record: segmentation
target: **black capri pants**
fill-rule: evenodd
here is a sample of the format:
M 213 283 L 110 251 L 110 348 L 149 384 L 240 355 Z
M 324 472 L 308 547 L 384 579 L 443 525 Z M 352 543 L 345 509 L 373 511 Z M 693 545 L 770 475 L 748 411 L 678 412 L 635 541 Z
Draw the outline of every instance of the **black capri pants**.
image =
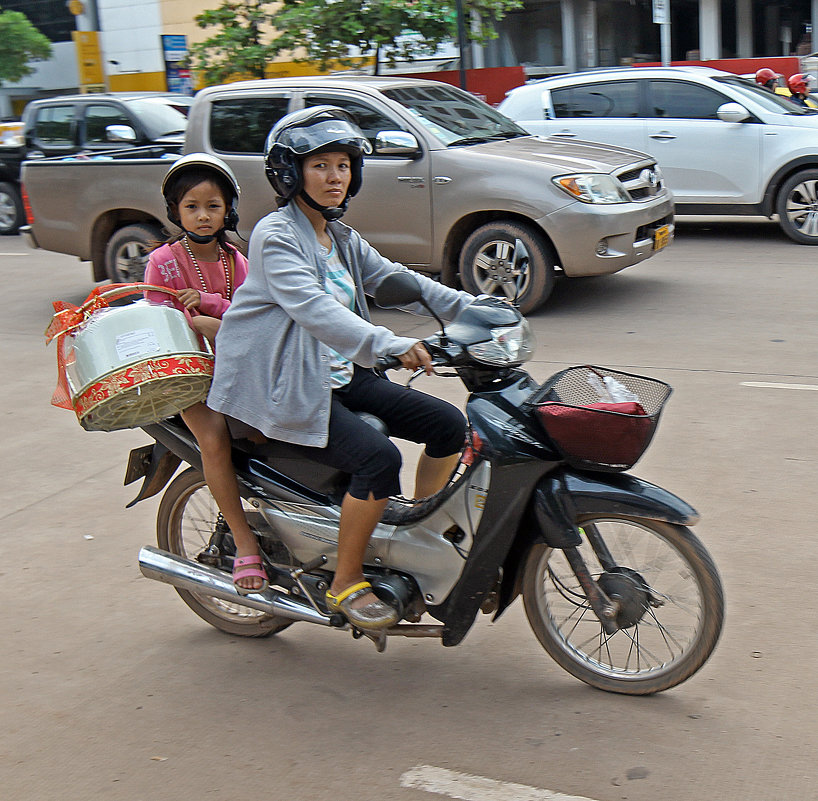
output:
M 463 449 L 466 433 L 466 420 L 458 409 L 446 401 L 386 380 L 368 369 L 355 366 L 353 378 L 348 385 L 332 391 L 328 442 L 325 448 L 298 446 L 307 458 L 352 474 L 348 492 L 352 497 L 365 500 L 371 495 L 377 500 L 401 493 L 399 475 L 402 462 L 401 453 L 390 439 L 357 416 L 355 412 L 368 412 L 383 420 L 392 436 L 425 445 L 425 453 L 431 458 L 441 458 L 453 455 Z

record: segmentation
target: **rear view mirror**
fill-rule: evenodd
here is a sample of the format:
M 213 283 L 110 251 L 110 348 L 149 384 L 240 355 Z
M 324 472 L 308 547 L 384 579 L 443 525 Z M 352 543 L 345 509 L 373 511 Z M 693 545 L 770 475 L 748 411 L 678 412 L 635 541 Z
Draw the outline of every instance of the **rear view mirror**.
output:
M 420 285 L 416 278 L 410 273 L 401 271 L 390 274 L 384 278 L 375 290 L 374 299 L 377 305 L 383 308 L 395 308 L 417 302 L 422 300 L 422 293 Z
M 745 107 L 738 103 L 734 102 L 729 102 L 720 106 L 717 110 L 717 117 L 724 122 L 737 123 L 743 122 L 750 118 L 750 113 Z
M 121 142 L 132 143 L 136 141 L 137 137 L 135 130 L 131 126 L 125 125 L 110 125 L 105 128 L 107 142 Z
M 418 142 L 414 135 L 405 131 L 387 130 L 377 132 L 375 147 L 375 154 L 382 155 L 404 156 L 412 158 L 420 154 L 420 147 Z

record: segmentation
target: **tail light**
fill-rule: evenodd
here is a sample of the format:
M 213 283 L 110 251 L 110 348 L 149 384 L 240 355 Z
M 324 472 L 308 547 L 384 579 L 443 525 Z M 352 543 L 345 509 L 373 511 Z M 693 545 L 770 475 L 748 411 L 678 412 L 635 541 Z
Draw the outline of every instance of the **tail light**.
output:
M 29 197 L 26 191 L 25 186 L 21 184 L 21 194 L 26 221 L 30 225 L 34 223 L 34 216 Z

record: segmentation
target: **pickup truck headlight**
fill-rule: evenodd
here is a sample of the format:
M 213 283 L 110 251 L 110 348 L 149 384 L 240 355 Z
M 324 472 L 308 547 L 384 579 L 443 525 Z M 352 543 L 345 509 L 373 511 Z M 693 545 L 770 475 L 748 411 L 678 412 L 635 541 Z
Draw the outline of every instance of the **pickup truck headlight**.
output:
M 602 174 L 572 174 L 553 178 L 554 184 L 581 202 L 605 204 L 629 202 L 630 198 L 620 183 L 610 175 Z
M 509 365 L 520 364 L 530 359 L 535 348 L 534 338 L 527 320 L 521 320 L 517 325 L 498 327 L 490 329 L 491 340 L 469 345 L 467 351 L 471 357 L 485 364 L 496 365 Z

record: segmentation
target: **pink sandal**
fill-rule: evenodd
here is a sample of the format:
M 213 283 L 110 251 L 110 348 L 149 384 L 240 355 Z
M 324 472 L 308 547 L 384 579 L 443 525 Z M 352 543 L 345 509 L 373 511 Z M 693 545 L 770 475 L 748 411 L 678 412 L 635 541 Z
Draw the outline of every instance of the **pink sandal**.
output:
M 263 568 L 262 556 L 256 555 L 241 557 L 234 558 L 232 578 L 235 588 L 239 595 L 245 596 L 251 594 L 262 592 L 268 588 L 269 584 L 268 576 Z M 243 579 L 257 577 L 262 579 L 262 585 L 258 588 L 244 588 L 236 582 Z

